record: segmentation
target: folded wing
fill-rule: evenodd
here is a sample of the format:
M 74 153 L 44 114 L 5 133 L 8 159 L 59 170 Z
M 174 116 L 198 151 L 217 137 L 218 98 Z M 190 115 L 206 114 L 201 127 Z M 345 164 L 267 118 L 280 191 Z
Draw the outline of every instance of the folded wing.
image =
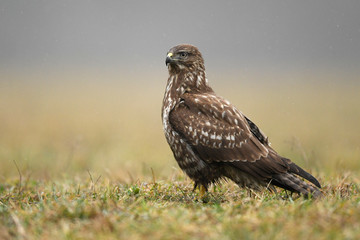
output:
M 187 142 L 198 155 L 205 161 L 209 163 L 219 163 L 228 164 L 236 168 L 257 178 L 264 180 L 270 179 L 273 175 L 286 172 L 289 168 L 288 163 L 281 158 L 273 149 L 268 146 L 267 138 L 259 131 L 256 136 L 252 131 L 251 127 L 243 114 L 227 101 L 213 94 L 185 94 L 181 102 L 170 114 L 170 122 L 172 126 Z

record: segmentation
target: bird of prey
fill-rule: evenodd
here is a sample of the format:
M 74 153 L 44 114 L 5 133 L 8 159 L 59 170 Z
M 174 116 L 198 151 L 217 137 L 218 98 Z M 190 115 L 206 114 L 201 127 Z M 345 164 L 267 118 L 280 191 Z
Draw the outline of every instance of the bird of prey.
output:
M 168 69 L 169 75 L 163 101 L 162 112 L 162 120 L 165 136 L 179 166 L 194 182 L 194 189 L 199 186 L 202 197 L 208 189 L 209 185 L 217 183 L 222 179 L 229 179 L 235 182 L 238 186 L 256 190 L 267 188 L 271 191 L 276 191 L 274 186 L 298 193 L 306 197 L 310 196 L 315 198 L 321 196 L 320 185 L 317 179 L 290 160 L 281 156 L 271 147 L 267 136 L 246 116 L 227 100 L 217 95 L 210 86 L 205 74 L 204 60 L 198 48 L 192 45 L 182 44 L 174 47 L 169 50 L 166 57 L 166 65 Z

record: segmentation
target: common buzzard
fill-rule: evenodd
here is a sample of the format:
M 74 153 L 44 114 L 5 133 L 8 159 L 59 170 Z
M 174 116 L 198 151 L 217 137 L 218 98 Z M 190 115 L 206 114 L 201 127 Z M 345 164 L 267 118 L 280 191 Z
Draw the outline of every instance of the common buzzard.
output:
M 267 137 L 255 124 L 233 105 L 222 97 L 217 96 L 208 83 L 205 73 L 204 61 L 200 52 L 194 45 L 178 45 L 169 50 L 166 59 L 169 75 L 163 101 L 162 112 L 162 119 L 165 135 L 168 143 L 180 168 L 195 182 L 194 189 L 199 185 L 202 196 L 207 190 L 210 184 L 215 183 L 224 178 L 230 179 L 240 186 L 258 190 L 265 187 L 275 192 L 275 186 L 294 192 L 300 193 L 306 197 L 311 196 L 316 197 L 321 196 L 320 183 L 310 174 L 288 159 L 281 156 L 271 147 Z

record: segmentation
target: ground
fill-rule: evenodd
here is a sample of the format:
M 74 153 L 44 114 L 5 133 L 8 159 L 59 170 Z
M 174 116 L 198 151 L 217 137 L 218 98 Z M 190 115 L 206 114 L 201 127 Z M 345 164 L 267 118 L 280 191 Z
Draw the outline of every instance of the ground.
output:
M 282 85 L 265 84 L 237 82 L 231 84 L 214 83 L 214 88 L 237 106 L 269 136 L 273 147 L 281 154 L 292 159 L 319 179 L 323 186 L 324 198 L 320 200 L 308 200 L 279 190 L 277 194 L 266 192 L 251 192 L 239 188 L 230 182 L 211 187 L 206 199 L 200 199 L 198 191 L 192 192 L 193 184 L 179 169 L 165 141 L 161 126 L 160 111 L 165 82 L 153 79 L 152 83 L 141 81 L 130 84 L 116 83 L 118 75 L 102 76 L 94 74 L 86 75 L 73 73 L 68 76 L 56 74 L 46 76 L 50 79 L 41 79 L 41 75 L 32 75 L 28 81 L 19 81 L 25 77 L 21 75 L 6 76 L 9 81 L 2 81 L 0 91 L 0 239 L 211 239 L 360 239 L 360 141 L 358 136 L 360 116 L 358 83 L 340 84 L 324 84 L 320 82 L 294 83 Z M 114 80 L 100 83 L 96 81 L 100 77 Z M 77 83 L 67 80 L 61 79 L 77 79 Z
M 324 190 L 326 197 L 319 201 L 287 198 L 285 192 L 277 195 L 262 192 L 249 196 L 248 192 L 228 184 L 212 189 L 205 202 L 199 199 L 197 193 L 192 192 L 191 182 L 180 178 L 150 182 L 139 182 L 131 184 L 124 184 L 113 182 L 106 178 L 71 181 L 67 179 L 49 183 L 37 181 L 24 182 L 25 186 L 20 186 L 18 181 L 1 184 L 1 238 L 10 239 L 15 236 L 20 239 L 135 239 L 281 239 L 357 239 L 360 235 L 359 180 L 344 175 L 340 178 L 324 179 L 328 183 Z

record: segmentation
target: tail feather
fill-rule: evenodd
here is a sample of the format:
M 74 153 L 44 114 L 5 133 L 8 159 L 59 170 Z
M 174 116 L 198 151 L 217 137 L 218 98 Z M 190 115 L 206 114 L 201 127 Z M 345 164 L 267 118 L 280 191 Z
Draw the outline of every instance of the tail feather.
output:
M 310 195 L 315 198 L 319 198 L 322 194 L 320 190 L 316 187 L 309 184 L 290 173 L 284 173 L 282 174 L 278 174 L 272 177 L 274 178 L 272 183 L 275 185 L 291 191 L 299 193 L 305 196 L 305 197 L 309 197 Z
M 293 173 L 309 181 L 319 188 L 321 188 L 321 186 L 318 180 L 313 176 L 309 173 L 307 172 L 297 165 L 290 160 L 286 158 L 282 158 L 283 160 L 287 162 L 289 167 L 290 167 L 290 171 L 289 172 Z

